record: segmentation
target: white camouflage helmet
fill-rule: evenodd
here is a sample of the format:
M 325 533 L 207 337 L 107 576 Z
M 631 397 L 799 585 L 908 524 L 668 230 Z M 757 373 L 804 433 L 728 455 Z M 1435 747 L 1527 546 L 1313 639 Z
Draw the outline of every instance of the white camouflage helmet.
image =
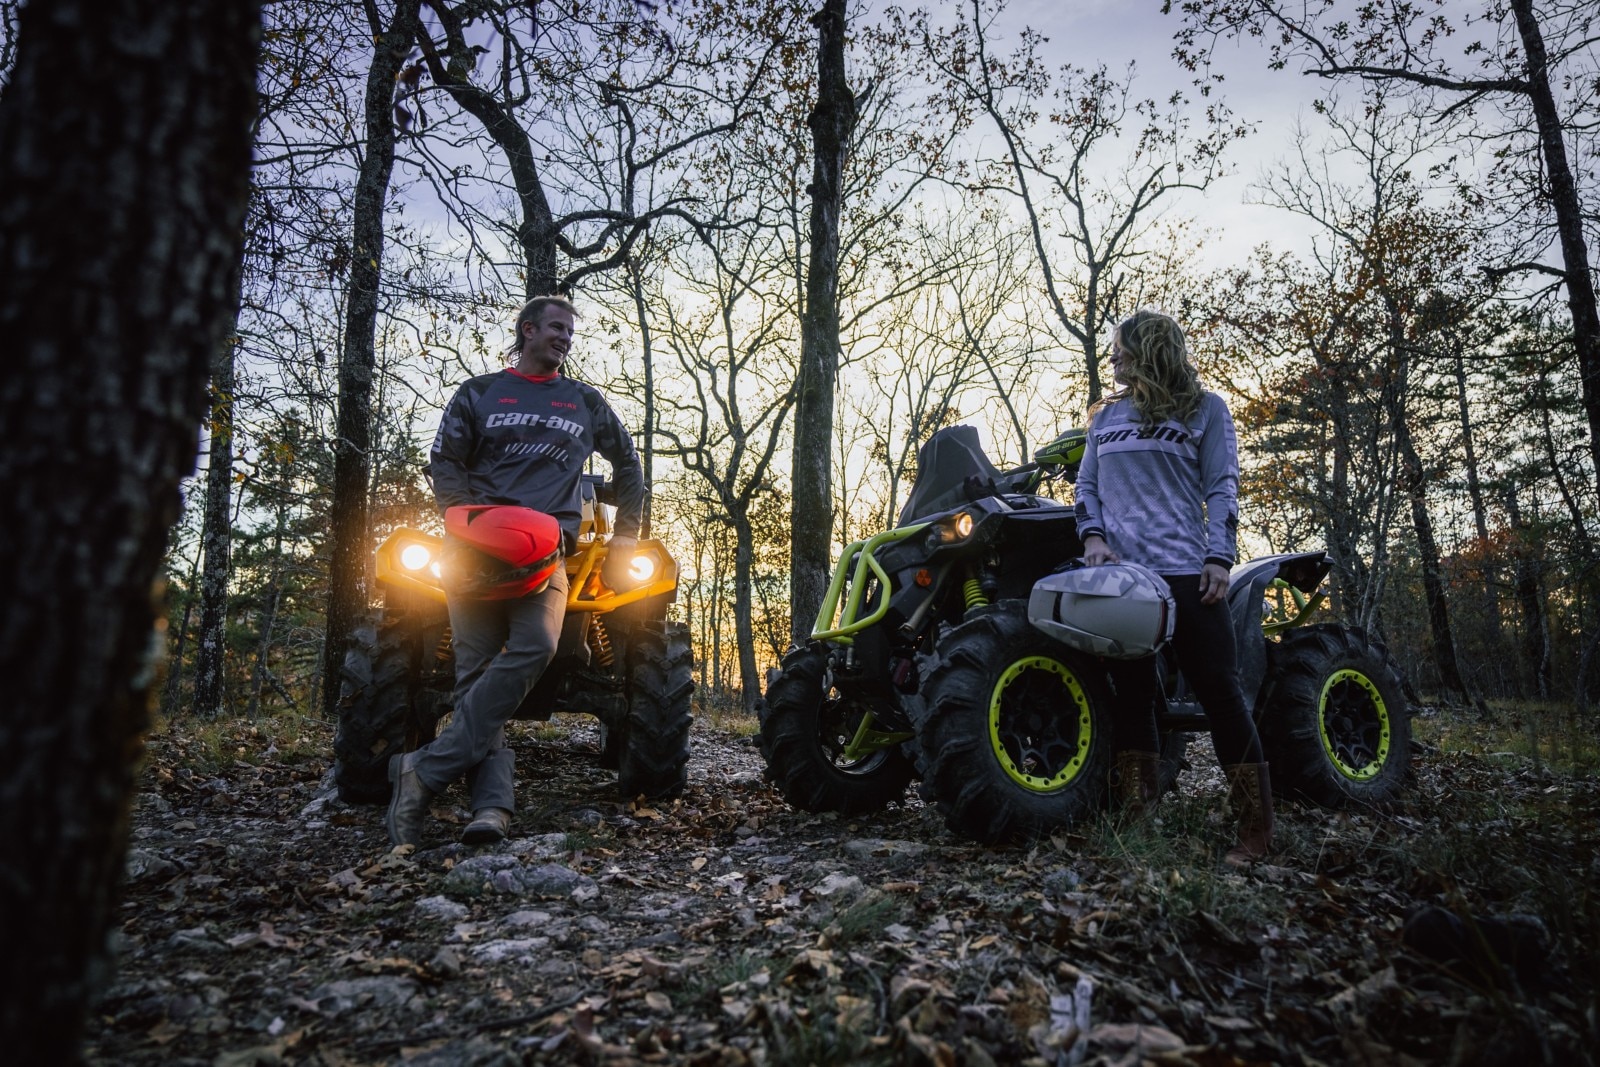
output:
M 1121 562 L 1089 567 L 1080 567 L 1047 575 L 1033 586 L 1027 611 L 1033 625 L 1053 638 L 1088 654 L 1118 659 L 1139 659 L 1160 650 L 1172 636 L 1176 611 L 1175 601 L 1165 580 L 1141 564 Z

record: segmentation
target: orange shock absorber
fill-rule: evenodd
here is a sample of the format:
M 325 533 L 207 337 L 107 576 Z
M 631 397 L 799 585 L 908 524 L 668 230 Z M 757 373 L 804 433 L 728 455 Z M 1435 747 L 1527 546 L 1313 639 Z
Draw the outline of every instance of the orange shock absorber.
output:
M 593 615 L 591 623 L 591 645 L 599 665 L 608 667 L 613 664 L 614 658 L 611 641 L 602 618 Z
M 444 628 L 439 642 L 434 652 L 436 660 L 441 663 L 449 660 L 453 653 L 453 636 L 451 628 L 447 622 Z

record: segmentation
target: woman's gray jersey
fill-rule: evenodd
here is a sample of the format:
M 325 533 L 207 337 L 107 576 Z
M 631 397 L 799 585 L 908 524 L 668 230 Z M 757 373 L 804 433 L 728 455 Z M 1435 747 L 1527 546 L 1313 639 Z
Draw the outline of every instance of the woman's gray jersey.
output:
M 461 386 L 446 409 L 431 450 L 429 468 L 439 509 L 466 504 L 504 504 L 528 507 L 552 515 L 560 522 L 569 552 L 576 543 L 582 515 L 581 474 L 590 454 L 596 451 L 611 464 L 617 510 L 615 534 L 637 537 L 646 495 L 642 467 L 630 436 L 603 396 L 595 388 L 559 374 L 536 378 L 508 370 L 472 378 Z
M 1198 574 L 1206 562 L 1231 567 L 1236 559 L 1237 521 L 1237 449 L 1234 425 L 1224 400 L 1208 391 L 1196 413 L 1185 423 L 1170 420 L 1151 427 L 1144 426 L 1132 401 L 1125 398 L 1103 407 L 1092 419 L 1074 493 L 1079 537 L 1098 533 L 1120 558 L 1143 564 L 1161 575 Z

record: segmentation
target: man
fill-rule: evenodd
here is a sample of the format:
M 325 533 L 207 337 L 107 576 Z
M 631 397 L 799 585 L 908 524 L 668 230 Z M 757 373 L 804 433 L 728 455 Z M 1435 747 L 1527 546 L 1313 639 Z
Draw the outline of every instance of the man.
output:
M 627 588 L 627 569 L 640 526 L 646 493 L 641 465 L 628 432 L 598 390 L 560 374 L 573 341 L 575 309 L 563 296 L 543 296 L 527 301 L 516 319 L 515 367 L 471 379 L 460 388 L 446 409 L 431 451 L 429 468 L 440 512 L 457 505 L 514 505 L 544 512 L 558 520 L 566 553 L 575 549 L 582 513 L 581 474 L 590 453 L 597 452 L 611 464 L 618 513 L 601 577 L 613 588 Z M 487 600 L 447 590 L 457 672 L 452 720 L 433 742 L 389 761 L 393 790 L 386 823 L 393 844 L 418 844 L 431 798 L 454 781 L 465 776 L 474 816 L 461 837 L 466 844 L 489 844 L 505 838 L 514 804 L 514 754 L 505 746 L 504 726 L 541 675 L 556 649 L 568 595 L 565 568 L 558 565 L 544 589 L 517 599 Z

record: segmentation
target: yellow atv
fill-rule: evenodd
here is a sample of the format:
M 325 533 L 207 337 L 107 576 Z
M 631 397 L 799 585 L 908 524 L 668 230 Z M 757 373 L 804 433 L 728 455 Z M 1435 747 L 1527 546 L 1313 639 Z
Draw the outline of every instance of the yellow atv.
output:
M 610 484 L 598 475 L 583 475 L 583 521 L 576 551 L 564 560 L 570 589 L 566 614 L 556 656 L 512 718 L 547 721 L 555 711 L 595 714 L 601 722 L 602 765 L 618 770 L 620 795 L 658 798 L 679 795 L 685 786 L 691 716 L 692 653 L 686 627 L 665 617 L 677 591 L 678 566 L 662 541 L 641 537 L 634 551 L 632 575 L 639 585 L 621 594 L 604 585 L 600 567 L 608 552 Z M 342 668 L 339 716 L 335 738 L 335 778 L 341 799 L 355 803 L 380 803 L 388 800 L 387 764 L 392 755 L 418 747 L 435 737 L 440 719 L 451 711 L 455 666 L 446 600 L 438 572 L 443 538 L 404 527 L 388 537 L 376 551 L 376 578 L 385 606 L 354 631 Z

